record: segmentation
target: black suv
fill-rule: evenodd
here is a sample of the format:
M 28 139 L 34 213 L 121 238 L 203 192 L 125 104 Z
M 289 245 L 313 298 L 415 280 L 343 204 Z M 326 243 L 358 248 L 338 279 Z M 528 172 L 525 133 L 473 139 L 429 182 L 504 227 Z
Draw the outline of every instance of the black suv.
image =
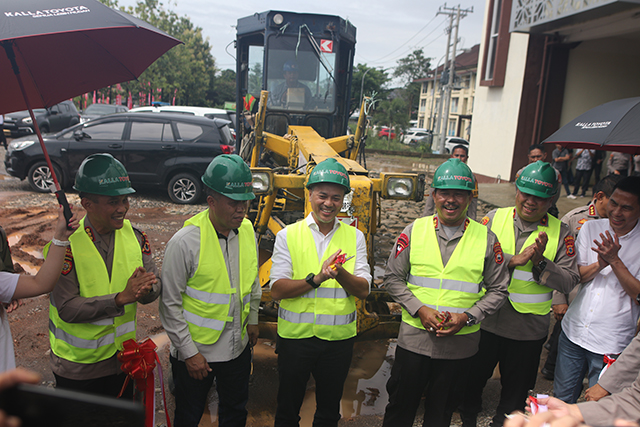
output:
M 72 101 L 67 100 L 46 109 L 35 109 L 34 114 L 41 132 L 42 133 L 58 132 L 80 122 L 80 115 Z M 15 138 L 27 135 L 35 134 L 34 126 L 28 110 L 4 114 L 4 129 L 10 132 L 10 137 Z
M 128 171 L 134 189 L 145 187 L 166 188 L 169 196 L 173 202 L 183 204 L 197 203 L 201 197 L 203 186 L 200 178 L 213 158 L 220 154 L 232 154 L 235 148 L 227 120 L 182 115 L 143 113 L 120 113 L 89 121 L 44 138 L 45 144 L 54 166 L 55 172 L 63 187 L 71 186 L 81 162 L 91 154 L 105 152 L 109 153 L 122 162 Z M 31 136 L 14 140 L 9 145 L 5 160 L 6 171 L 11 175 L 23 179 L 27 178 L 32 188 L 39 192 L 48 192 L 52 179 L 41 148 L 35 137 Z

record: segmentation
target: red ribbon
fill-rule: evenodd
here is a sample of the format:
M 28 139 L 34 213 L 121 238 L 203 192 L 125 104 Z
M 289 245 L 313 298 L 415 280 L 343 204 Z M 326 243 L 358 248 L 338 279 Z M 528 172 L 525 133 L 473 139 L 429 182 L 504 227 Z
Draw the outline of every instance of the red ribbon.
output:
M 605 365 L 607 368 L 617 360 L 617 357 L 619 355 L 615 355 L 616 357 L 610 357 L 609 355 L 605 354 L 603 357 L 603 361 Z
M 137 342 L 131 338 L 123 343 L 123 350 L 118 353 L 117 357 L 121 364 L 121 370 L 128 374 L 119 396 L 120 397 L 126 388 L 130 378 L 134 380 L 136 388 L 143 393 L 143 401 L 145 409 L 145 427 L 154 427 L 155 403 L 155 380 L 153 371 L 156 366 L 161 370 L 161 365 L 156 352 L 157 346 L 151 339 L 147 338 Z M 169 416 L 166 409 L 166 400 L 164 401 L 165 413 L 167 420 L 167 426 L 171 427 Z M 161 385 L 164 399 L 164 384 Z M 159 377 L 163 378 L 161 372 Z

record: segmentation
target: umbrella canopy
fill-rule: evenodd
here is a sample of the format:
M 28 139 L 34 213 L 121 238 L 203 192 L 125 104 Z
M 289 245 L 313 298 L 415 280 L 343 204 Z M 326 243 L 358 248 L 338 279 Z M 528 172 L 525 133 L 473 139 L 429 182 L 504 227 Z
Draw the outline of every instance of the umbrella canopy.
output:
M 181 42 L 145 22 L 120 11 L 112 9 L 94 0 L 22 0 L 0 2 L 0 41 L 8 55 L 0 55 L 0 114 L 27 109 L 26 96 L 32 108 L 49 107 L 63 100 L 103 87 L 137 78 L 143 71 L 165 52 Z M 15 54 L 15 60 L 24 84 L 25 96 L 21 91 L 9 57 L 11 49 Z
M 640 96 L 612 101 L 596 107 L 582 114 L 565 125 L 542 142 L 544 143 L 560 144 L 572 148 L 586 148 L 640 154 Z

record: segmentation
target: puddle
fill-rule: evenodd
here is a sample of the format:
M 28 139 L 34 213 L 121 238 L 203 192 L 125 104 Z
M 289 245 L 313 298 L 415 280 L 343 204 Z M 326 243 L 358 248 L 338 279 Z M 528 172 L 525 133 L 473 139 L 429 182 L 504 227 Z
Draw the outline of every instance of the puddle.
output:
M 13 246 L 17 244 L 23 236 L 25 234 L 19 233 L 14 233 L 8 236 L 7 235 L 8 242 L 10 246 Z
M 26 246 L 20 247 L 22 251 L 31 255 L 35 258 L 38 259 L 44 259 L 44 257 L 42 253 L 42 250 L 38 248 Z
M 385 271 L 385 266 L 376 264 L 375 266 L 374 264 L 374 271 L 373 278 L 376 279 L 382 279 L 384 275 Z
M 383 415 L 388 399 L 386 385 L 391 369 L 391 362 L 395 353 L 396 341 L 376 340 L 355 343 L 352 365 L 345 383 L 343 397 L 341 403 L 341 414 L 344 419 L 372 415 Z M 254 351 L 254 369 L 250 384 L 250 394 L 247 408 L 249 412 L 246 425 L 250 427 L 259 427 L 267 425 L 273 425 L 276 406 L 276 399 L 278 383 L 277 366 L 277 356 L 275 352 L 275 343 L 268 340 L 260 340 Z M 309 383 L 300 413 L 301 418 L 300 427 L 311 427 L 315 410 L 315 384 L 312 378 Z M 207 407 L 198 427 L 212 427 L 217 426 L 218 397 L 215 389 L 208 396 Z
M 30 263 L 24 261 L 20 261 L 19 263 L 22 268 L 29 274 L 33 276 L 35 276 L 38 272 L 40 268 L 40 266 L 36 266 Z

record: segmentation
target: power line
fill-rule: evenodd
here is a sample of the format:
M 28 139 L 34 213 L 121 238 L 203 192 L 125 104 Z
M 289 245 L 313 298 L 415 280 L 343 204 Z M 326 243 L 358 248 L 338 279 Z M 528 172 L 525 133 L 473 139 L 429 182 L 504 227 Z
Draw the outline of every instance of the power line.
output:
M 436 15 L 428 22 L 417 32 L 411 37 L 394 50 L 386 55 L 379 58 L 370 62 L 377 63 L 375 62 L 380 62 L 384 59 L 392 55 L 406 45 L 421 32 L 434 21 L 437 17 L 437 15 Z M 428 34 L 422 39 L 420 40 L 423 40 L 430 35 L 438 28 L 444 23 L 444 21 L 436 27 L 433 31 Z

